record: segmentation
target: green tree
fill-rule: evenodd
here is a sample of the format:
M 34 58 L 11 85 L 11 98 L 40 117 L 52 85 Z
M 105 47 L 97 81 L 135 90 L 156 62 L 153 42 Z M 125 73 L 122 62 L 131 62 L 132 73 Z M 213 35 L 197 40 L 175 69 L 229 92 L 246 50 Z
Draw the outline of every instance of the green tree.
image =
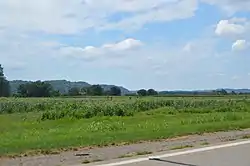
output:
M 61 94 L 59 90 L 53 90 L 51 93 L 52 98 L 53 97 L 57 97 L 61 96 Z
M 224 89 L 220 89 L 222 90 L 217 90 L 217 94 L 222 95 L 227 95 L 229 93 Z
M 19 85 L 18 90 L 17 88 L 17 92 L 18 96 L 24 97 L 28 97 L 28 85 L 30 84 L 26 83 L 28 84 L 23 84 Z
M 70 89 L 68 93 L 69 96 L 79 96 L 80 94 L 80 89 L 76 87 L 74 87 Z
M 24 97 L 48 97 L 52 96 L 54 90 L 53 90 L 52 86 L 48 83 L 43 82 L 39 81 L 35 81 L 37 82 L 32 82 L 24 84 L 21 84 L 18 88 L 18 95 Z
M 115 86 L 111 87 L 111 88 L 108 94 L 112 96 L 121 96 L 121 89 L 119 88 L 120 87 Z
M 238 94 L 234 91 L 230 92 L 233 94 L 231 95 L 236 95 Z
M 0 63 L 0 97 L 8 97 L 10 94 L 10 89 L 9 82 L 5 77 L 4 73 L 3 68 Z
M 152 96 L 157 95 L 159 93 L 153 89 L 149 89 L 147 92 L 147 95 Z
M 138 91 L 137 90 L 137 94 L 140 96 L 147 96 L 147 90 L 143 89 L 142 89 Z
M 101 96 L 105 93 L 104 92 L 103 88 L 99 85 L 93 85 L 87 88 L 87 94 L 91 96 Z
M 83 95 L 87 95 L 88 89 L 88 87 L 84 87 L 80 89 L 80 94 Z

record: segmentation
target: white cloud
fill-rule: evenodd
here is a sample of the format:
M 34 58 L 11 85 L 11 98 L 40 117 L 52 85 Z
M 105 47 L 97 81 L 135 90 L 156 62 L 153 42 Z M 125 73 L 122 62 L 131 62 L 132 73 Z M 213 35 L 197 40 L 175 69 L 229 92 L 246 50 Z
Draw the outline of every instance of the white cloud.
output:
M 227 75 L 224 73 L 220 73 L 212 72 L 214 73 L 210 73 L 206 76 L 210 77 L 214 78 L 212 79 L 224 77 Z
M 160 4 L 152 6 L 150 10 L 146 10 L 142 12 L 138 13 L 131 17 L 127 18 L 124 19 L 115 23 L 111 23 L 103 25 L 100 29 L 121 29 L 125 30 L 132 29 L 138 29 L 142 27 L 144 25 L 148 23 L 157 22 L 165 22 L 180 19 L 185 19 L 194 16 L 195 12 L 198 8 L 198 1 L 196 0 L 171 0 L 167 1 L 165 0 L 165 3 Z M 156 4 L 157 0 L 155 3 Z
M 234 76 L 232 76 L 231 79 L 233 80 L 237 80 L 241 78 L 240 76 L 236 75 Z
M 250 11 L 250 1 L 248 0 L 202 0 L 200 1 L 208 3 L 212 5 L 216 5 L 220 7 L 220 8 L 226 12 L 231 15 L 235 13 L 235 12 L 244 11 Z
M 200 56 L 203 56 L 202 52 L 208 52 L 206 53 L 214 51 L 215 48 L 217 43 L 217 40 L 209 38 L 198 38 L 200 39 L 193 40 L 186 43 L 184 45 L 182 49 L 183 52 L 188 55 L 196 54 L 200 54 Z M 204 47 L 205 46 L 207 47 Z
M 79 22 L 74 19 L 75 18 L 69 19 L 64 16 L 72 11 L 70 10 L 79 10 L 77 6 L 78 5 L 75 0 L 68 2 L 65 0 L 52 0 L 54 1 L 46 0 L 40 1 L 26 0 L 22 1 L 16 0 L 9 0 L 7 1 L 5 0 L 0 2 L 0 8 L 1 12 L 0 21 L 0 26 L 7 28 L 16 29 L 23 31 L 40 31 L 50 33 L 73 33 L 79 30 Z M 89 24 L 85 24 L 84 28 L 91 26 L 90 21 Z M 80 20 L 84 18 L 78 18 Z
M 178 44 L 176 45 L 168 44 L 164 38 L 162 43 L 151 42 L 145 48 L 142 41 L 131 38 L 114 43 L 104 43 L 99 46 L 94 45 L 86 46 L 79 45 L 83 32 L 90 28 L 98 30 L 110 30 L 114 29 L 129 30 L 139 29 L 146 24 L 157 22 L 164 22 L 192 17 L 197 9 L 198 5 L 198 0 L 92 0 L 44 0 L 40 1 L 28 0 L 2 0 L 0 3 L 0 54 L 1 63 L 5 65 L 9 76 L 14 79 L 18 78 L 27 79 L 25 78 L 49 79 L 53 78 L 60 79 L 66 76 L 70 79 L 77 79 L 99 83 L 105 81 L 112 83 L 118 80 L 125 84 L 131 84 L 131 86 L 156 86 L 164 88 L 193 87 L 216 86 L 229 85 L 231 77 L 233 71 L 235 75 L 240 74 L 244 67 L 231 69 L 233 65 L 245 66 L 244 71 L 250 71 L 246 64 L 248 56 L 230 56 L 234 54 L 228 46 L 228 52 L 216 51 L 217 43 L 217 39 L 212 39 L 206 36 L 193 41 L 183 43 L 170 38 L 166 40 Z M 248 44 L 249 38 L 247 35 L 249 28 L 249 20 L 242 18 L 233 18 L 226 20 L 221 20 L 218 24 L 215 31 L 218 36 L 233 36 L 235 42 L 232 47 L 236 50 L 244 50 Z M 74 34 L 73 40 L 77 46 L 71 44 L 72 40 L 68 41 L 63 38 L 64 44 L 60 43 L 60 40 L 57 35 L 43 35 L 44 33 L 63 34 Z M 212 1 L 216 5 L 234 6 L 237 11 L 239 7 L 244 10 L 248 8 L 246 5 L 238 5 L 239 0 L 234 1 L 237 5 L 231 5 L 226 3 L 230 0 Z M 214 82 L 212 78 L 206 78 L 210 74 L 217 77 L 219 81 Z M 127 15 L 123 17 L 119 17 L 120 14 Z M 78 72 L 85 72 L 84 76 Z M 28 33 L 33 31 L 35 35 Z M 87 63 L 90 61 L 94 61 L 94 63 Z M 109 39 L 112 40 L 112 33 Z M 28 69 L 18 71 L 23 68 Z M 220 79 L 225 81 L 220 83 Z M 236 40 L 237 39 L 247 39 L 245 40 Z M 245 81 L 241 84 L 247 84 Z M 116 13 L 119 18 L 116 18 Z
M 235 51 L 240 51 L 245 50 L 250 47 L 250 43 L 245 40 L 239 40 L 235 41 L 232 45 L 232 50 Z
M 116 43 L 106 44 L 102 45 L 101 47 L 87 46 L 83 48 L 81 47 L 74 47 L 70 46 L 62 47 L 60 48 L 60 52 L 62 55 L 71 56 L 78 58 L 82 58 L 88 60 L 92 60 L 103 56 L 107 57 L 108 56 L 112 56 L 119 54 L 123 54 L 127 52 L 128 51 L 132 51 L 144 45 L 143 44 L 141 41 L 131 38 L 129 38 L 122 41 Z
M 190 42 L 186 44 L 183 48 L 183 50 L 187 52 L 191 52 L 194 48 L 195 47 L 193 43 Z
M 220 36 L 235 36 L 243 34 L 246 32 L 246 25 L 244 23 L 245 23 L 245 19 L 244 21 L 242 20 L 240 21 L 236 19 L 232 19 L 230 20 L 222 20 L 217 24 L 216 28 L 215 33 Z M 243 25 L 242 23 L 243 22 Z
M 117 43 L 111 44 L 106 44 L 101 47 L 104 49 L 106 49 L 112 51 L 122 51 L 131 50 L 139 47 L 143 45 L 144 44 L 140 41 L 135 39 L 129 38 L 127 39 Z
M 225 76 L 227 74 L 221 73 L 216 73 L 217 76 Z
M 98 54 L 91 50 L 93 50 L 96 48 L 85 47 L 87 48 L 75 47 L 71 46 L 68 46 L 60 48 L 59 53 L 59 54 L 58 58 L 62 58 L 63 57 L 59 57 L 62 55 L 67 57 L 82 58 L 86 60 L 91 60 L 96 58 Z
M 96 83 L 100 83 L 105 82 L 115 84 L 123 84 L 130 88 L 153 87 L 162 89 L 191 88 L 227 87 L 229 85 L 238 85 L 242 87 L 248 83 L 242 82 L 232 81 L 230 76 L 236 75 L 240 75 L 240 68 L 233 68 L 233 75 L 232 72 L 232 66 L 236 61 L 239 66 L 246 66 L 244 71 L 250 71 L 246 64 L 242 62 L 247 62 L 247 56 L 224 56 L 217 57 L 214 47 L 217 41 L 215 39 L 201 38 L 187 43 L 191 43 L 192 47 L 188 53 L 183 50 L 186 43 L 181 43 L 175 45 L 164 43 L 153 43 L 142 47 L 143 43 L 140 41 L 132 38 L 112 43 L 104 43 L 99 46 L 66 46 L 54 41 L 42 42 L 31 37 L 20 35 L 21 37 L 8 40 L 9 36 L 0 41 L 0 47 L 6 50 L 1 49 L 0 59 L 4 66 L 6 66 L 6 75 L 10 79 L 27 79 L 31 80 L 42 79 L 60 79 L 81 80 Z M 208 75 L 210 73 L 225 73 L 225 76 L 217 76 L 218 81 L 214 82 Z M 14 47 L 13 41 L 20 43 L 18 47 Z M 230 63 L 224 63 L 225 59 L 230 61 Z M 94 63 L 89 63 L 90 60 L 95 60 Z M 23 67 L 26 70 L 16 70 Z M 24 66 L 20 62 L 25 62 Z M 15 65 L 16 61 L 20 63 Z
M 34 31 L 59 34 L 68 34 L 77 33 L 92 28 L 98 29 L 101 28 L 123 28 L 130 29 L 135 27 L 133 26 L 141 26 L 147 23 L 158 21 L 171 21 L 171 20 L 187 18 L 193 16 L 195 11 L 197 8 L 197 0 L 158 0 L 154 1 L 150 0 L 101 0 L 58 0 L 41 0 L 43 1 L 26 0 L 22 1 L 18 0 L 2 0 L 0 3 L 0 9 L 1 13 L 0 18 L 0 27 L 10 29 L 24 31 Z M 131 17 L 123 19 L 117 23 L 113 24 L 109 22 L 109 18 L 116 14 L 120 12 L 130 13 Z
M 42 46 L 47 47 L 56 48 L 61 47 L 66 45 L 60 43 L 56 41 L 47 41 L 45 42 L 38 43 Z

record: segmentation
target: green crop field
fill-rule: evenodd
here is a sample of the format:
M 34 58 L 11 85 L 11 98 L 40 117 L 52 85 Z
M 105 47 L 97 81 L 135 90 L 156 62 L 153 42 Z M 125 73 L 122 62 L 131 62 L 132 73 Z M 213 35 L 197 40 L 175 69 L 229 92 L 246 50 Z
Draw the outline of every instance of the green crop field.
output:
M 229 97 L 147 97 L 143 98 L 131 97 L 117 97 L 109 98 L 105 97 L 65 98 L 0 98 L 0 156 L 24 154 L 29 155 L 39 153 L 54 153 L 63 150 L 77 149 L 78 147 L 97 146 L 103 146 L 127 143 L 131 143 L 143 140 L 152 140 L 169 138 L 189 134 L 246 128 L 250 127 L 250 101 L 248 97 L 240 96 Z

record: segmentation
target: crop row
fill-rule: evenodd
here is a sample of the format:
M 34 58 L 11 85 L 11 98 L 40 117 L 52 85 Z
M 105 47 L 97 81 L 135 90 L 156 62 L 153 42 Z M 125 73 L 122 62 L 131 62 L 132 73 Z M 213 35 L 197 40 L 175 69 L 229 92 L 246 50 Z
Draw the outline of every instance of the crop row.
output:
M 187 99 L 179 100 L 153 99 L 149 100 L 134 100 L 116 101 L 94 100 L 67 100 L 63 99 L 59 100 L 51 100 L 51 99 L 32 102 L 31 103 L 29 99 L 25 100 L 14 100 L 10 100 L 0 101 L 0 114 L 5 114 L 31 112 L 42 112 L 41 119 L 44 120 L 48 119 L 51 120 L 60 119 L 65 117 L 78 118 L 89 118 L 97 116 L 133 116 L 137 112 L 141 112 L 159 108 L 164 107 L 169 107 L 173 111 L 177 112 L 194 113 L 224 112 L 234 112 L 239 111 L 250 112 L 250 102 L 247 100 L 185 100 Z
M 150 102 L 144 102 L 143 100 L 129 101 L 130 100 L 121 102 L 117 101 L 110 102 L 112 101 L 92 100 L 63 100 L 65 99 L 59 100 L 44 100 L 33 102 L 32 101 L 28 99 L 24 100 L 22 99 L 18 100 L 14 99 L 16 100 L 8 100 L 0 101 L 0 112 L 1 114 L 6 113 L 12 113 L 33 112 L 37 112 L 55 110 L 84 110 L 87 108 L 92 107 L 96 107 L 97 110 L 100 106 L 102 107 L 108 105 L 108 106 L 112 106 L 117 108 L 117 104 L 121 105 L 120 106 L 120 107 L 129 106 L 138 107 L 142 101 L 144 103 L 142 107 L 149 107 L 149 105 L 159 105 L 170 106 L 178 108 L 189 107 L 195 108 L 200 107 L 212 107 L 210 106 L 216 107 L 219 105 L 223 104 L 223 103 L 227 105 L 230 102 L 226 102 L 210 100 L 205 101 L 205 100 L 201 101 L 179 100 L 146 100 Z
M 45 120 L 49 119 L 50 120 L 61 119 L 65 117 L 81 119 L 84 118 L 91 118 L 97 116 L 132 116 L 138 112 L 142 112 L 163 107 L 168 107 L 170 111 L 166 112 L 167 113 L 200 113 L 223 112 L 250 112 L 250 103 L 245 101 L 246 102 L 234 101 L 192 101 L 178 100 L 180 101 L 162 100 L 155 101 L 138 101 L 131 103 L 108 104 L 102 103 L 90 105 L 86 105 L 85 108 L 72 110 L 68 109 L 57 110 L 53 110 L 47 111 L 42 114 L 41 120 Z

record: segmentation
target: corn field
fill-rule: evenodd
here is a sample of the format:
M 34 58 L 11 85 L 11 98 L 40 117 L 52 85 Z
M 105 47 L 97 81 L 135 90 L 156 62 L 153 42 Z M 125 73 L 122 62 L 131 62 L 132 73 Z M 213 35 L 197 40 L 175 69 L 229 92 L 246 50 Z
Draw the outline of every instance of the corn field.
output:
M 240 100 L 217 100 L 209 99 L 211 100 L 182 99 L 176 99 L 152 98 L 149 100 L 140 99 L 132 100 L 118 100 L 114 101 L 106 100 L 88 100 L 84 99 L 80 100 L 54 99 L 42 99 L 38 100 L 28 99 L 0 99 L 0 114 L 24 113 L 31 112 L 36 112 L 40 113 L 40 120 L 53 120 L 65 118 L 75 118 L 79 119 L 86 118 L 90 118 L 98 116 L 132 116 L 139 112 L 144 112 L 156 109 L 165 107 L 169 108 L 166 113 L 172 114 L 183 113 L 201 113 L 224 112 L 250 112 L 250 101 L 244 99 Z

